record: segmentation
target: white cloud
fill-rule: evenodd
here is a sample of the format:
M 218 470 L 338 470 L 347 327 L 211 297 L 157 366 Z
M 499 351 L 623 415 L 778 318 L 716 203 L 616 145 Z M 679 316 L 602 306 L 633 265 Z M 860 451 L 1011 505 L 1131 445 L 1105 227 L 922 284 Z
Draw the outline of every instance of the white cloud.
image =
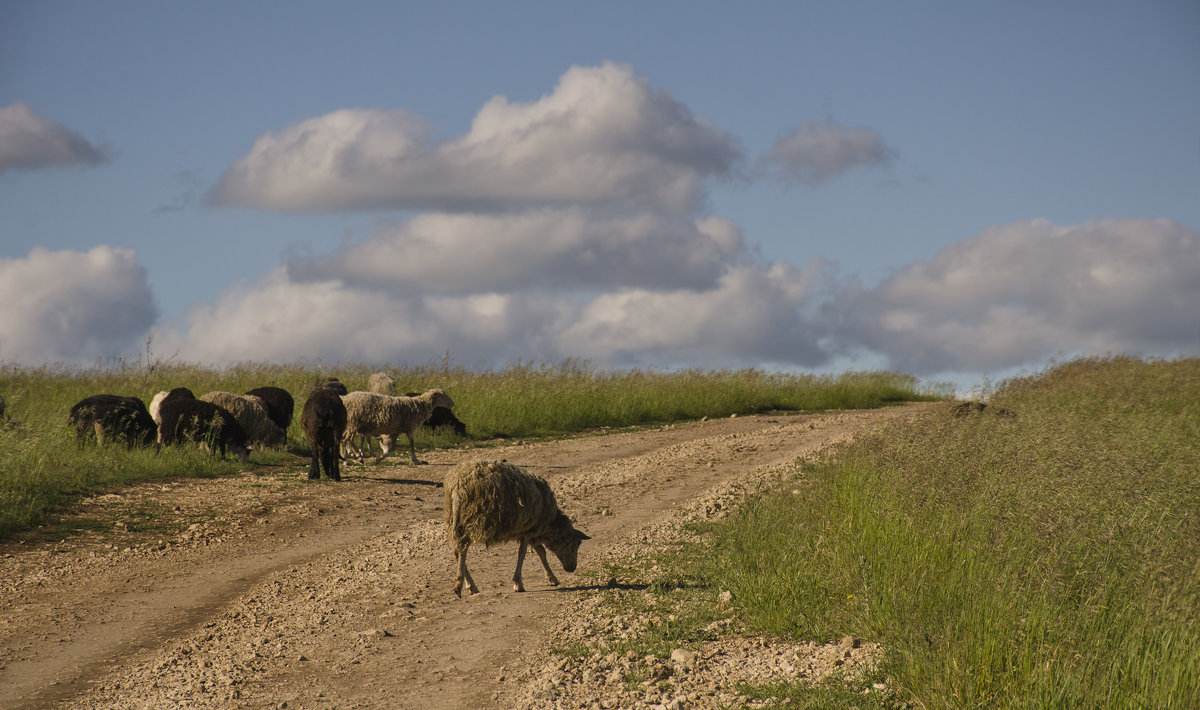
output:
M 751 363 L 764 353 L 781 362 L 811 363 L 820 359 L 814 330 L 805 327 L 799 314 L 815 275 L 781 264 L 767 267 L 741 266 L 729 269 L 711 288 L 696 291 L 631 289 L 585 294 L 533 289 L 518 292 L 441 295 L 401 294 L 380 289 L 354 287 L 337 280 L 294 282 L 282 266 L 254 285 L 232 289 L 214 306 L 199 306 L 188 315 L 186 324 L 164 329 L 155 335 L 156 348 L 189 361 L 222 364 L 244 360 L 301 361 L 425 362 L 449 351 L 458 362 L 500 364 L 517 358 L 541 360 L 580 357 L 604 366 L 699 364 L 724 366 L 735 360 Z
M 296 281 L 337 279 L 356 286 L 385 288 L 400 292 L 456 294 L 523 291 L 538 288 L 565 290 L 609 289 L 618 287 L 675 288 L 703 288 L 712 286 L 730 264 L 744 256 L 740 231 L 730 220 L 716 216 L 695 220 L 687 216 L 649 212 L 616 215 L 571 208 L 534 210 L 513 214 L 485 215 L 430 213 L 382 230 L 367 241 L 323 257 L 292 260 L 288 266 L 291 277 Z
M 830 123 L 807 123 L 798 127 L 793 133 L 776 141 L 759 165 L 787 180 L 813 186 L 830 180 L 856 167 L 873 167 L 888 163 L 897 153 L 886 144 L 877 131 L 866 127 L 851 127 Z
M 856 342 L 886 355 L 897 369 L 922 375 L 946 370 L 985 371 L 1043 362 L 1049 357 L 1080 352 L 1170 355 L 1194 349 L 1200 322 L 1200 232 L 1171 220 L 1103 220 L 1073 227 L 1058 227 L 1042 219 L 988 229 L 975 238 L 949 246 L 929 260 L 912 264 L 870 291 L 844 291 L 832 308 L 842 320 L 843 342 Z
M 728 175 L 743 155 L 737 141 L 663 91 L 654 91 L 626 65 L 606 63 L 598 67 L 573 67 L 562 76 L 553 92 L 532 103 L 512 102 L 498 95 L 480 109 L 467 133 L 445 142 L 431 143 L 431 128 L 424 120 L 405 111 L 344 110 L 311 119 L 259 137 L 248 155 L 239 158 L 222 177 L 211 195 L 215 203 L 282 211 L 311 212 L 388 208 L 464 211 L 575 205 L 638 205 L 688 212 L 703 198 L 702 183 L 707 177 Z
M 142 338 L 158 315 L 148 285 L 145 269 L 137 264 L 134 250 L 101 245 L 84 252 L 68 250 L 51 251 L 38 247 L 23 259 L 0 259 L 0 361 L 26 365 L 54 363 L 82 365 L 136 351 Z
M 37 113 L 27 103 L 17 102 L 0 108 L 0 174 L 10 170 L 48 168 L 75 165 L 95 165 L 108 160 L 104 150 L 94 146 L 76 133 L 56 122 Z

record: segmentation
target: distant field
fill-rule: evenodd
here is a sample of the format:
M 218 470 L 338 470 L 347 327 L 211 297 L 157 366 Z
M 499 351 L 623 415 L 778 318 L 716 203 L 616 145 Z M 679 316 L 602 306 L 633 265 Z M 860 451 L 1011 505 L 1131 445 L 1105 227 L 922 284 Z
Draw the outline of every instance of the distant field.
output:
M 894 693 L 883 706 L 979 708 L 1200 708 L 1200 360 L 1150 361 L 1119 357 L 1072 361 L 1039 375 L 1004 383 L 983 408 L 948 402 L 914 426 L 894 427 L 824 463 L 802 469 L 780 490 L 748 502 L 734 519 L 704 532 L 706 543 L 687 558 L 686 573 L 707 590 L 729 590 L 744 619 L 756 631 L 788 638 L 834 640 L 849 633 L 884 644 L 887 656 L 878 676 Z M 843 706 L 878 707 L 874 699 L 821 695 L 798 688 L 761 689 L 763 696 L 793 697 L 793 707 Z
M 156 392 L 184 385 L 198 395 L 214 390 L 242 393 L 260 385 L 285 387 L 296 399 L 297 414 L 313 385 L 336 376 L 351 390 L 364 389 L 370 373 L 383 369 L 397 378 L 399 393 L 440 386 L 455 398 L 455 414 L 467 424 L 469 442 L 504 437 L 562 436 L 600 427 L 621 427 L 776 410 L 817 410 L 872 407 L 894 402 L 937 398 L 945 393 L 923 391 L 914 377 L 891 373 L 850 373 L 830 377 L 774 374 L 755 370 L 688 371 L 668 372 L 646 370 L 603 372 L 574 361 L 559 363 L 517 363 L 502 370 L 474 371 L 445 364 L 416 367 L 399 367 L 247 364 L 220 370 L 186 366 L 120 367 L 83 370 L 0 368 L 0 395 L 7 401 L 7 423 L 0 427 L 0 445 L 6 454 L 0 461 L 0 536 L 38 525 L 81 496 L 132 480 L 151 480 L 171 476 L 218 476 L 241 469 L 233 460 L 222 461 L 190 448 L 128 451 L 120 447 L 79 447 L 66 427 L 68 410 L 78 400 L 98 392 L 139 397 L 148 404 Z M 310 448 L 294 422 L 286 451 L 255 451 L 252 463 L 276 463 L 307 455 Z M 453 433 L 433 434 L 421 431 L 417 442 L 420 449 L 462 443 Z

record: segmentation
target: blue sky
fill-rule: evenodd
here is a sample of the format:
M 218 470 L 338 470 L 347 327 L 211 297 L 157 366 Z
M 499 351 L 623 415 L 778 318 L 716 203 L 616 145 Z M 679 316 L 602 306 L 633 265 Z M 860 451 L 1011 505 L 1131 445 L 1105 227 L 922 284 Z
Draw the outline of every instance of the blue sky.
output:
M 968 387 L 1077 353 L 1200 355 L 1200 4 L 1180 2 L 783 3 L 305 3 L 11 2 L 0 6 L 0 363 L 87 365 L 144 352 L 147 336 L 158 356 L 216 365 L 240 361 L 425 362 L 447 353 L 464 366 L 578 357 L 604 367 L 758 367 L 815 372 L 887 368 Z

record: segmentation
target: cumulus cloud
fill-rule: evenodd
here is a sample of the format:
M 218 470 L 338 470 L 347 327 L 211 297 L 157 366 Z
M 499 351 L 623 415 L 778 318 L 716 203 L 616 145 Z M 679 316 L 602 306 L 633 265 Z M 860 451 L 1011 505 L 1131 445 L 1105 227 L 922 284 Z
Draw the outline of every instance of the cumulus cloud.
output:
M 68 364 L 89 364 L 136 350 L 140 340 L 158 317 L 148 284 L 145 269 L 137 264 L 135 250 L 99 245 L 86 252 L 69 250 L 51 251 L 37 247 L 25 258 L 0 260 L 0 361 L 24 365 L 38 365 L 53 362 Z
M 580 357 L 604 366 L 753 363 L 765 353 L 785 362 L 813 364 L 820 359 L 816 332 L 805 327 L 800 314 L 814 275 L 782 265 L 732 267 L 708 289 L 656 291 L 640 288 L 589 293 L 535 289 L 505 293 L 424 295 L 353 286 L 336 279 L 296 283 L 282 266 L 256 284 L 228 291 L 215 306 L 197 306 L 184 323 L 158 331 L 154 340 L 161 349 L 179 352 L 184 360 L 219 363 L 247 360 L 291 361 L 308 360 L 386 362 L 431 360 L 449 351 L 459 362 L 499 364 L 519 358 L 539 360 Z
M 402 110 L 341 110 L 259 136 L 249 153 L 235 161 L 210 194 L 214 203 L 290 212 L 318 212 L 386 208 L 469 211 L 576 205 L 638 205 L 687 212 L 703 198 L 703 180 L 730 174 L 743 155 L 739 143 L 663 91 L 655 91 L 628 66 L 607 62 L 598 67 L 572 67 L 560 79 L 553 92 L 531 103 L 514 102 L 497 95 L 480 109 L 466 134 L 441 142 L 431 141 L 432 129 L 424 119 Z
M 920 375 L 942 371 L 986 371 L 1042 362 L 1059 354 L 1113 352 L 1164 355 L 1177 354 L 1195 347 L 1200 317 L 1200 232 L 1167 219 L 1094 221 L 1079 226 L 1059 227 L 1041 219 L 987 229 L 972 239 L 951 245 L 927 261 L 911 264 L 872 290 L 844 290 L 828 311 L 841 321 L 840 332 L 843 342 L 857 343 L 887 356 L 893 367 Z
M 896 152 L 886 144 L 878 132 L 868 127 L 849 127 L 828 122 L 803 124 L 789 135 L 776 141 L 760 163 L 761 168 L 786 180 L 813 186 L 829 181 L 856 167 L 876 167 L 894 159 Z
M 318 258 L 292 259 L 287 268 L 296 281 L 336 279 L 355 286 L 384 288 L 402 292 L 454 294 L 524 291 L 532 289 L 578 290 L 635 287 L 667 289 L 712 287 L 728 266 L 744 256 L 740 229 L 728 219 L 720 217 L 693 218 L 672 213 L 597 214 L 580 208 L 532 210 L 514 214 L 424 214 L 397 226 L 384 229 L 365 242 Z
M 25 102 L 16 102 L 0 109 L 0 174 L 12 170 L 49 168 L 76 165 L 96 165 L 104 162 L 109 158 L 104 150 L 93 145 L 73 131 L 50 119 L 39 114 Z

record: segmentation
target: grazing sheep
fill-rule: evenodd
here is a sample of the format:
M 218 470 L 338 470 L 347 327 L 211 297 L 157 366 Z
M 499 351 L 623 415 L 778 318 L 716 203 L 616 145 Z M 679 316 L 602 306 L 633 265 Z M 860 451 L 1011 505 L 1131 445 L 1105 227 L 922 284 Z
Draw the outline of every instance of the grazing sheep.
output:
M 214 455 L 225 457 L 227 449 L 238 456 L 243 463 L 248 463 L 251 446 L 244 431 L 232 414 L 215 404 L 195 399 L 180 398 L 163 402 L 159 411 L 162 418 L 159 428 L 159 444 L 171 445 L 182 439 L 209 446 Z
M 159 412 L 161 405 L 164 401 L 179 399 L 196 399 L 191 390 L 185 387 L 178 387 L 168 391 L 161 391 L 154 396 L 149 407 L 149 413 L 156 424 L 161 425 L 161 418 Z
M 369 376 L 368 381 L 368 391 L 374 393 L 395 396 L 396 388 L 396 381 L 394 377 L 384 372 L 376 372 Z
M 283 431 L 269 417 L 267 405 L 261 398 L 253 395 L 239 395 L 222 391 L 213 391 L 204 394 L 198 399 L 217 405 L 232 414 L 252 443 L 274 446 L 280 445 L 284 439 Z
M 502 461 L 476 461 L 459 464 L 446 476 L 444 484 L 447 534 L 454 551 L 458 567 L 454 592 L 461 597 L 464 580 L 471 594 L 479 591 L 466 567 L 466 551 L 472 543 L 489 544 L 514 540 L 521 542 L 513 582 L 514 591 L 523 593 L 522 566 L 529 545 L 537 553 L 551 585 L 559 585 L 547 561 L 545 548 L 549 548 L 559 560 L 566 572 L 573 572 L 577 565 L 577 554 L 580 543 L 590 537 L 574 528 L 569 518 L 559 509 L 554 495 L 545 479 Z
M 336 377 L 330 377 L 322 384 L 317 385 L 317 387 L 328 389 L 333 391 L 342 396 L 348 395 L 348 391 L 344 384 Z
M 368 381 L 368 392 L 382 395 L 395 396 L 396 388 L 396 382 L 395 378 L 384 372 L 376 372 L 369 376 Z M 358 442 L 351 443 L 358 446 L 357 451 L 365 449 L 367 456 L 373 455 L 373 449 L 370 436 L 364 434 L 360 434 Z
M 424 424 L 424 426 L 431 429 L 435 429 L 446 426 L 450 426 L 458 436 L 465 437 L 467 434 L 465 424 L 456 417 L 451 410 L 444 407 L 435 407 L 430 417 Z M 405 396 L 419 396 L 419 393 L 409 392 Z
M 340 481 L 339 467 L 340 453 L 339 448 L 347 422 L 347 412 L 340 396 L 334 391 L 323 388 L 316 388 L 310 395 L 303 406 L 301 420 L 301 428 L 305 436 L 312 444 L 312 458 L 308 478 L 312 480 L 319 478 L 322 466 L 327 477 L 335 481 Z
M 440 389 L 431 389 L 417 397 L 394 397 L 366 392 L 354 392 L 342 397 L 348 413 L 346 430 L 342 439 L 343 448 L 351 448 L 355 435 L 381 436 L 382 453 L 375 461 L 380 461 L 389 454 L 398 435 L 404 432 L 410 443 L 410 455 L 413 464 L 421 464 L 415 454 L 415 444 L 412 433 L 427 420 L 436 406 L 453 408 L 453 400 Z
M 273 386 L 262 386 L 250 390 L 244 394 L 260 397 L 266 404 L 271 421 L 277 425 L 283 432 L 285 437 L 293 417 L 295 405 L 294 399 L 288 391 L 282 388 Z
M 80 445 L 94 432 L 98 444 L 103 444 L 107 441 L 124 441 L 127 447 L 155 445 L 158 428 L 140 398 L 106 394 L 88 396 L 69 409 L 68 422 L 73 427 Z

